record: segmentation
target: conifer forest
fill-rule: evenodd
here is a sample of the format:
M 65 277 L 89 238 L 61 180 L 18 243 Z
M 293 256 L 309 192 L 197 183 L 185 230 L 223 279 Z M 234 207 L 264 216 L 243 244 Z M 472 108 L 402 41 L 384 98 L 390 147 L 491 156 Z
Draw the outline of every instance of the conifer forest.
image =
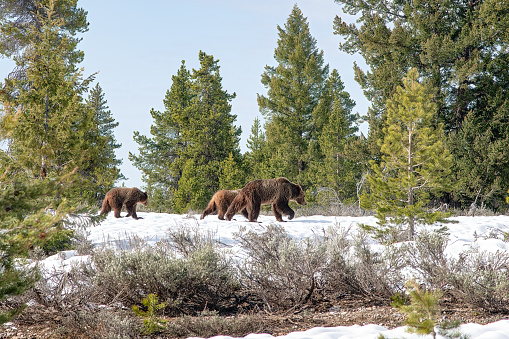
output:
M 375 215 L 379 221 L 375 229 L 366 227 L 368 232 L 387 238 L 395 225 L 406 225 L 404 239 L 414 240 L 417 224 L 432 224 L 460 211 L 474 215 L 480 207 L 498 215 L 509 212 L 509 0 L 430 0 L 414 1 L 370 0 L 330 0 L 339 6 L 330 34 L 342 37 L 335 58 L 345 53 L 360 56 L 367 67 L 353 65 L 355 77 L 370 105 L 366 112 L 356 112 L 356 103 L 342 81 L 342 69 L 331 69 L 310 30 L 306 15 L 296 3 L 282 25 L 274 22 L 277 39 L 272 60 L 267 58 L 260 80 L 265 92 L 256 94 L 261 118 L 253 119 L 245 152 L 240 151 L 241 129 L 231 105 L 237 95 L 224 90 L 220 56 L 197 50 L 196 60 L 184 60 L 167 80 L 168 87 L 163 100 L 164 109 L 140 113 L 152 121 L 149 135 L 135 130 L 132 136 L 137 145 L 124 160 L 115 155 L 123 141 L 114 133 L 121 120 L 115 121 L 96 73 L 85 74 L 81 66 L 88 53 L 79 47 L 93 21 L 88 21 L 86 3 L 76 0 L 1 0 L 0 5 L 0 56 L 15 63 L 13 70 L 0 76 L 0 301 L 31 291 L 41 276 L 34 270 L 19 270 L 18 259 L 32 256 L 35 248 L 47 255 L 73 248 L 76 235 L 71 226 L 76 224 L 97 225 L 104 218 L 97 213 L 107 192 L 126 179 L 119 166 L 128 160 L 140 173 L 149 199 L 144 211 L 180 214 L 202 211 L 217 190 L 238 190 L 252 180 L 284 177 L 303 188 L 308 208 L 326 208 L 331 204 L 350 206 L 359 215 Z M 150 320 L 150 310 L 169 308 L 151 294 L 136 313 Z M 0 325 L 17 316 L 26 306 L 0 309 Z M 347 23 L 341 15 L 355 16 L 356 24 Z M 361 123 L 367 123 L 368 133 L 358 130 Z M 191 69 L 189 63 L 200 65 Z

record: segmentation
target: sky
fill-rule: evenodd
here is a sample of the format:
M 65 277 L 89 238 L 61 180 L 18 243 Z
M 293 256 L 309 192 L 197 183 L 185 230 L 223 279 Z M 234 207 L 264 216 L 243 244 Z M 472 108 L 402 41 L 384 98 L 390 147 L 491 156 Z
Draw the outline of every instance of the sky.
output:
M 111 246 L 127 249 L 135 236 L 145 240 L 151 247 L 161 240 L 168 239 L 170 229 L 174 232 L 183 228 L 192 232 L 199 232 L 202 236 L 211 235 L 227 246 L 227 253 L 241 260 L 246 255 L 235 235 L 241 227 L 256 233 L 265 232 L 269 224 L 281 224 L 291 238 L 298 240 L 312 239 L 329 227 L 337 227 L 338 232 L 345 233 L 350 241 L 359 230 L 358 223 L 376 226 L 377 220 L 374 216 L 360 217 L 336 216 L 301 216 L 283 223 L 276 222 L 274 215 L 261 215 L 258 219 L 259 223 L 250 223 L 240 215 L 236 215 L 233 221 L 218 220 L 217 215 L 210 215 L 201 220 L 199 214 L 188 215 L 137 212 L 138 216 L 144 218 L 137 220 L 129 217 L 117 219 L 113 217 L 113 213 L 109 213 L 106 219 L 100 225 L 87 227 L 84 231 L 88 241 L 95 246 L 102 246 L 107 243 Z M 509 242 L 503 240 L 509 228 L 509 215 L 470 217 L 464 216 L 449 218 L 458 222 L 447 224 L 449 239 L 444 251 L 448 259 L 458 259 L 462 253 L 476 251 L 490 255 L 499 252 L 505 255 L 509 250 Z M 318 327 L 302 332 L 293 332 L 277 339 L 342 339 L 379 338 L 379 334 L 383 334 L 385 338 L 414 339 L 432 337 L 406 333 L 406 328 L 402 326 L 392 329 L 376 324 L 345 326 L 324 328 Z M 56 277 L 55 273 L 69 271 L 73 266 L 89 260 L 89 256 L 79 255 L 76 250 L 62 252 L 47 258 L 40 263 L 41 269 L 52 277 Z M 463 324 L 460 329 L 462 333 L 476 339 L 509 339 L 509 319 L 485 325 L 475 324 Z M 384 247 L 371 238 L 367 240 L 373 251 L 383 251 Z M 267 339 L 275 337 L 268 334 L 250 334 L 244 339 Z M 418 226 L 417 231 L 426 230 L 430 232 L 439 229 L 442 225 L 436 224 L 429 226 Z M 412 278 L 419 279 L 419 274 L 406 267 L 405 271 L 408 279 Z M 341 317 L 341 312 L 330 311 L 331 317 Z M 216 337 L 216 339 L 234 339 L 226 336 Z M 437 339 L 444 339 L 441 335 Z M 127 214 L 123 211 L 122 216 Z
M 116 186 L 143 187 L 141 172 L 133 166 L 128 157 L 129 151 L 138 154 L 138 144 L 132 139 L 135 131 L 150 137 L 150 127 L 153 122 L 150 109 L 164 111 L 163 101 L 166 91 L 171 87 L 171 77 L 176 74 L 183 59 L 189 70 L 199 67 L 198 55 L 201 50 L 219 60 L 223 89 L 231 94 L 235 92 L 237 96 L 232 102 L 232 113 L 238 117 L 234 125 L 242 127 L 240 146 L 242 154 L 247 150 L 246 145 L 255 116 L 264 121 L 257 104 L 257 94 L 266 94 L 266 89 L 260 81 L 265 65 L 275 66 L 274 53 L 278 38 L 277 25 L 283 27 L 295 3 L 300 8 L 309 25 L 311 35 L 316 39 L 318 48 L 324 51 L 324 59 L 331 69 L 337 68 L 346 88 L 357 104 L 353 111 L 365 115 L 369 105 L 360 87 L 354 80 L 353 65 L 355 60 L 361 67 L 365 66 L 361 57 L 338 51 L 341 37 L 333 34 L 333 20 L 336 14 L 348 22 L 354 22 L 353 18 L 343 13 L 341 7 L 332 0 L 267 0 L 249 1 L 227 0 L 193 0 L 179 1 L 147 0 L 142 2 L 127 0 L 78 0 L 78 6 L 88 11 L 89 30 L 81 36 L 83 40 L 77 47 L 85 53 L 83 74 L 87 76 L 96 73 L 96 80 L 103 89 L 107 103 L 118 126 L 114 131 L 115 137 L 122 147 L 116 151 L 117 158 L 122 159 L 121 171 L 128 179 L 124 182 L 118 182 Z M 13 67 L 12 60 L 0 59 L 0 78 L 4 79 Z M 361 131 L 367 134 L 367 126 L 361 125 Z

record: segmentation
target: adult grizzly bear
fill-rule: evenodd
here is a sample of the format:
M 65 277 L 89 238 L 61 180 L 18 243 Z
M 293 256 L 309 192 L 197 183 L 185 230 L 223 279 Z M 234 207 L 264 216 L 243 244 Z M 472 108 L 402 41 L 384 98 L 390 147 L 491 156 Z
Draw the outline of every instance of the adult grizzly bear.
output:
M 126 217 L 132 216 L 132 218 L 137 219 L 141 219 L 136 214 L 136 206 L 138 202 L 146 206 L 148 201 L 148 197 L 147 192 L 143 192 L 135 187 L 132 188 L 122 187 L 110 189 L 106 195 L 103 201 L 102 208 L 100 214 L 106 214 L 113 210 L 115 218 L 120 218 L 121 209 L 123 205 L 125 205 L 127 213 Z
M 224 216 L 229 206 L 234 199 L 238 194 L 241 190 L 218 190 L 213 196 L 208 204 L 206 208 L 203 212 L 200 219 L 204 219 L 204 217 L 217 211 L 218 213 L 218 219 L 224 220 Z M 246 210 L 242 208 L 242 214 L 248 219 L 248 214 Z
M 282 215 L 288 215 L 290 220 L 293 219 L 295 212 L 289 207 L 288 203 L 291 199 L 301 205 L 306 205 L 303 189 L 300 186 L 291 182 L 285 178 L 281 177 L 274 179 L 262 179 L 249 182 L 244 188 L 243 187 L 230 205 L 226 214 L 226 219 L 231 220 L 234 215 L 240 210 L 244 208 L 248 211 L 248 221 L 255 222 L 259 215 L 261 205 L 272 204 L 272 209 L 277 221 L 283 222 Z

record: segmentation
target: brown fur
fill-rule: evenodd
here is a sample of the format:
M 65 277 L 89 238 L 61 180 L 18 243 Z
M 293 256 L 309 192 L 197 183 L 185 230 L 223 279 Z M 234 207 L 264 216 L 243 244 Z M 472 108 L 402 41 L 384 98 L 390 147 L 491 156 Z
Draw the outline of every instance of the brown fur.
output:
M 136 214 L 136 206 L 138 202 L 146 206 L 148 202 L 148 197 L 147 192 L 143 192 L 134 186 L 133 188 L 121 187 L 111 189 L 106 195 L 103 201 L 102 208 L 100 214 L 106 214 L 113 210 L 115 218 L 119 218 L 121 217 L 120 213 L 123 205 L 125 205 L 127 213 L 126 217 L 132 216 L 132 218 L 137 219 L 141 219 Z
M 250 222 L 255 222 L 259 215 L 261 205 L 271 204 L 273 212 L 277 221 L 282 221 L 282 215 L 288 215 L 289 219 L 293 219 L 295 212 L 289 207 L 288 202 L 291 200 L 296 202 L 300 205 L 306 205 L 303 189 L 300 186 L 291 182 L 285 178 L 282 177 L 274 179 L 262 179 L 249 182 L 245 187 L 241 189 L 239 193 L 232 202 L 226 213 L 226 219 L 231 220 L 234 215 L 240 210 L 245 208 L 248 213 L 248 218 Z
M 213 196 L 201 216 L 201 219 L 203 219 L 208 215 L 213 213 L 217 211 L 218 213 L 218 219 L 224 220 L 224 216 L 229 206 L 234 199 L 238 194 L 241 190 L 218 190 Z M 248 216 L 247 212 L 244 208 L 241 213 L 247 218 Z

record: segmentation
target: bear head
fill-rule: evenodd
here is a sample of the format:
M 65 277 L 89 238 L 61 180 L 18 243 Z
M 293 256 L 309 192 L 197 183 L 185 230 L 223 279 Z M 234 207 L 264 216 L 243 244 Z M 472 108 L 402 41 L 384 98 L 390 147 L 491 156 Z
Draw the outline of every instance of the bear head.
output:
M 148 204 L 148 196 L 147 192 L 143 192 L 142 195 L 142 200 L 140 202 L 142 205 L 147 206 Z
M 294 201 L 300 205 L 306 205 L 306 203 L 304 193 L 300 185 L 295 184 L 291 183 L 292 187 L 292 195 L 290 199 Z

